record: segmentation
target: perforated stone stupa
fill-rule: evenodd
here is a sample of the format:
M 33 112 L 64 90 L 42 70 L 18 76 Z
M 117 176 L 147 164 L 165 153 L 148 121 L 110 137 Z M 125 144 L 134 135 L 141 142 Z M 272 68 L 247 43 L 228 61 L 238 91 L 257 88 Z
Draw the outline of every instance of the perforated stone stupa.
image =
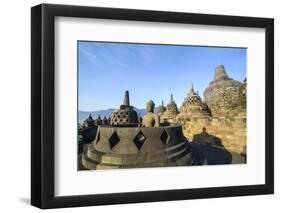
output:
M 246 98 L 243 94 L 244 85 L 240 82 L 229 78 L 227 74 L 223 65 L 220 65 L 215 68 L 215 76 L 213 81 L 211 81 L 209 85 L 204 92 L 204 99 L 211 111 L 213 116 L 226 116 L 226 114 L 234 110 L 239 106 L 241 110 L 241 105 L 246 102 Z
M 161 106 L 160 104 L 157 110 L 157 112 L 159 116 L 163 115 L 163 114 L 166 110 L 166 106 L 165 108 L 164 103 L 162 99 Z
M 133 106 L 130 106 L 129 93 L 128 91 L 125 91 L 124 102 L 123 100 L 123 105 L 120 105 L 120 109 L 114 111 L 111 117 L 111 125 L 128 125 L 137 124 L 138 122 L 138 116 L 137 112 L 133 109 Z
M 170 102 L 167 104 L 165 112 L 161 115 L 161 122 L 168 123 L 166 122 L 173 123 L 175 122 L 175 119 L 178 113 L 179 113 L 176 102 L 173 99 L 173 95 L 171 94 L 170 98 Z
M 177 119 L 180 120 L 190 119 L 196 117 L 196 118 L 205 117 L 209 117 L 210 115 L 208 108 L 208 107 L 202 100 L 198 93 L 197 91 L 197 93 L 194 91 L 193 84 L 191 84 L 190 89 L 190 90 L 182 105 L 180 109 L 180 113 L 178 114 Z
M 83 122 L 83 128 L 89 128 L 95 125 L 95 120 L 93 119 L 91 113 L 88 118 Z

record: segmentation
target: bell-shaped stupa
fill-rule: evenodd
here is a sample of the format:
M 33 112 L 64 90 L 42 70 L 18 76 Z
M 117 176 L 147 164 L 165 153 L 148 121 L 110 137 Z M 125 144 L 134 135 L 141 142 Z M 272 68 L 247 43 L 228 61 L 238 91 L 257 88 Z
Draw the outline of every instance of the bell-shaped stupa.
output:
M 137 113 L 133 108 L 133 106 L 130 106 L 129 93 L 128 91 L 125 91 L 124 102 L 123 100 L 123 105 L 120 106 L 120 109 L 114 111 L 111 117 L 111 125 L 127 125 L 138 124 L 138 117 Z
M 95 125 L 95 120 L 93 119 L 91 113 L 88 118 L 83 122 L 83 127 L 85 128 L 89 128 Z
M 241 93 L 243 87 L 242 83 L 236 80 L 229 78 L 223 65 L 220 65 L 215 68 L 215 76 L 213 81 L 211 81 L 209 85 L 204 92 L 204 99 L 206 103 L 210 109 L 213 116 L 219 116 L 217 117 L 225 116 L 230 112 L 241 105 L 241 103 L 245 102 L 246 101 L 242 100 L 244 98 L 242 94 Z
M 195 118 L 202 117 L 209 117 L 210 115 L 208 111 L 208 107 L 207 106 L 202 100 L 198 93 L 194 91 L 193 84 L 191 83 L 190 89 L 188 94 L 183 103 L 181 107 L 180 113 L 178 114 L 177 118 L 182 119 L 190 118 L 197 117 Z
M 175 122 L 176 117 L 179 112 L 178 111 L 177 105 L 175 101 L 173 99 L 173 95 L 171 94 L 170 98 L 170 102 L 167 104 L 165 112 L 161 115 L 160 120 L 161 118 L 161 122 L 165 123 L 168 122 L 172 123 Z
M 163 99 L 162 102 L 160 106 L 158 107 L 157 112 L 159 116 L 160 114 L 160 116 L 166 111 L 166 107 L 164 105 Z

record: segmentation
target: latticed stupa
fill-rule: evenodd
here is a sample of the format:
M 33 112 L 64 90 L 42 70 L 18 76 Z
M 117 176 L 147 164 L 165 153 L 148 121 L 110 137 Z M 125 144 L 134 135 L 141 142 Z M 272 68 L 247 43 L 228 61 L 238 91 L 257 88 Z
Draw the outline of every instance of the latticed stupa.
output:
M 161 122 L 171 122 L 171 123 L 175 122 L 176 117 L 179 112 L 178 111 L 177 105 L 175 101 L 173 99 L 173 95 L 171 94 L 170 98 L 170 102 L 168 103 L 166 107 L 166 111 L 162 114 L 160 118 L 161 118 Z
M 95 120 L 93 119 L 91 113 L 88 118 L 83 122 L 83 127 L 85 128 L 89 128 L 95 125 Z
M 109 123 L 108 124 L 108 119 L 105 115 L 102 121 L 102 125 L 108 125 Z
M 125 91 L 124 102 L 123 100 L 123 105 L 120 105 L 120 109 L 117 110 L 113 112 L 111 119 L 111 125 L 125 125 L 138 124 L 138 117 L 137 113 L 133 108 L 133 106 L 130 106 L 129 93 L 128 91 Z
M 102 125 L 102 120 L 99 114 L 98 117 L 95 121 L 95 125 Z
M 204 99 L 210 109 L 213 116 L 225 116 L 237 107 L 241 107 L 241 103 L 246 103 L 246 99 L 242 92 L 243 90 L 243 84 L 236 80 L 229 78 L 227 74 L 223 65 L 220 65 L 215 68 L 215 76 L 213 81 L 211 81 L 209 85 L 204 92 Z
M 194 90 L 193 85 L 191 82 L 190 90 L 181 107 L 180 113 L 178 114 L 177 118 L 181 120 L 195 117 L 197 118 L 200 117 L 209 117 L 210 115 L 208 111 L 208 107 L 207 106 L 202 100 L 198 93 L 197 91 L 197 94 Z
M 79 153 L 81 153 L 83 149 L 83 145 L 92 141 L 95 137 L 97 129 L 97 123 L 99 122 L 98 119 L 94 120 L 91 113 L 86 120 L 84 120 L 83 124 L 79 130 L 79 135 L 83 138 L 80 138 L 79 145 L 79 150 L 78 148 Z

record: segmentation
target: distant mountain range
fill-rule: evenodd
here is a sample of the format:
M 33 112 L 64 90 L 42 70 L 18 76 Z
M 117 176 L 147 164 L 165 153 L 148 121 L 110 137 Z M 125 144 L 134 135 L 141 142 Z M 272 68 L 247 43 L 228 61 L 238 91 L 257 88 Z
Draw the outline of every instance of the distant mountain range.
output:
M 96 119 L 100 114 L 101 118 L 104 118 L 105 115 L 107 118 L 112 115 L 113 111 L 117 109 L 105 109 L 107 110 L 90 111 L 79 111 L 79 122 L 83 122 L 86 118 L 87 119 L 91 112 L 93 119 Z M 146 109 L 139 109 L 134 107 L 134 110 L 143 117 L 146 113 Z M 157 108 L 155 108 L 155 111 L 157 111 Z

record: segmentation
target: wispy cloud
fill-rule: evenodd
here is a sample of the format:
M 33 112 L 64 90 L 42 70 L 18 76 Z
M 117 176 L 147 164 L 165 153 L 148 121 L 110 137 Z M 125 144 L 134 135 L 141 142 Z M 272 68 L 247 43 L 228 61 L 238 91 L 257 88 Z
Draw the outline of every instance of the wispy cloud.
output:
M 98 62 L 99 58 L 99 57 L 95 55 L 92 51 L 88 50 L 86 49 L 88 48 L 84 48 L 80 49 L 80 54 L 83 54 L 87 60 L 88 60 L 92 63 L 96 64 Z
M 149 63 L 153 61 L 154 55 L 154 49 L 151 47 L 146 45 L 130 44 L 132 45 L 117 43 L 94 43 L 90 44 L 81 42 L 81 44 L 79 48 L 79 52 L 91 63 L 96 66 L 100 67 L 101 66 L 109 66 L 117 68 L 130 68 L 131 65 L 136 63 L 143 64 Z
M 169 100 L 169 96 L 172 92 L 178 104 L 182 103 L 191 80 L 202 95 L 205 89 L 213 78 L 215 65 L 224 64 L 229 75 L 235 79 L 244 79 L 246 74 L 246 51 L 242 49 L 224 48 L 197 47 L 187 46 L 161 45 L 134 44 L 102 42 L 80 42 L 79 47 L 79 107 L 84 109 L 89 108 L 94 109 L 98 109 L 103 107 L 108 108 L 119 105 L 123 93 L 125 89 L 130 91 L 132 102 L 136 107 L 142 107 L 148 99 L 155 99 L 155 102 L 160 103 L 163 98 L 166 104 Z M 86 96 L 89 94 L 96 99 Z

